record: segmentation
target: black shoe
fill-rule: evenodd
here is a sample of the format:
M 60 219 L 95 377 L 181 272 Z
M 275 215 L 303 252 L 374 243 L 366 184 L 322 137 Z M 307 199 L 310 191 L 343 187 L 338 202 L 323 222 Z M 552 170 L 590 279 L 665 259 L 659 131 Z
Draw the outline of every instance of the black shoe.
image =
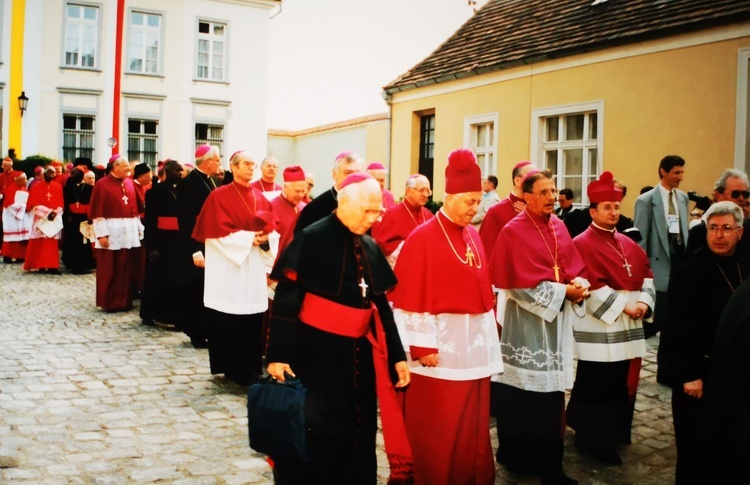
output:
M 47 269 L 47 273 L 50 274 L 57 275 L 61 275 L 61 273 L 59 269 L 53 268 L 51 269 Z
M 147 318 L 142 318 L 142 324 L 148 326 L 155 326 L 155 323 L 153 319 Z
M 201 338 L 191 337 L 191 344 L 197 349 L 203 349 L 208 348 L 208 343 L 206 339 Z
M 622 460 L 621 458 L 614 448 L 610 448 L 601 446 L 594 446 L 586 444 L 583 444 L 576 442 L 576 446 L 582 451 L 592 455 L 604 462 L 614 465 L 622 465 Z
M 578 485 L 578 481 L 569 477 L 563 473 L 560 472 L 556 474 L 546 475 L 541 476 L 541 485 Z
M 13 261 L 14 260 L 10 257 L 3 257 L 3 263 L 7 264 L 11 264 Z

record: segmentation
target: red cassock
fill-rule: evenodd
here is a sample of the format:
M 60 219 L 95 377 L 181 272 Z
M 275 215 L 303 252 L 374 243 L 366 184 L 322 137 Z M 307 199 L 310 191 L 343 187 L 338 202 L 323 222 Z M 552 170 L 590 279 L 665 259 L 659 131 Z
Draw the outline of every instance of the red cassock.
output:
M 406 391 L 405 422 L 414 457 L 415 477 L 416 483 L 448 484 L 453 483 L 493 483 L 495 473 L 489 434 L 489 376 L 468 380 L 453 380 L 429 377 L 412 373 L 410 388 Z M 487 262 L 477 231 L 471 226 L 462 228 L 440 213 L 411 232 L 396 263 L 395 273 L 399 282 L 390 297 L 395 309 L 432 315 L 449 314 L 484 314 L 493 308 L 493 295 L 485 267 Z M 439 349 L 433 349 L 410 346 L 411 358 L 437 353 Z M 466 249 L 468 244 L 476 254 L 471 265 L 467 264 Z
M 372 236 L 383 251 L 386 256 L 391 255 L 406 238 L 418 227 L 435 216 L 428 210 L 423 207 L 414 207 L 406 201 L 402 201 L 392 209 L 387 211 L 383 216 L 381 221 L 377 226 L 373 228 Z
M 306 204 L 302 202 L 295 207 L 282 193 L 277 197 L 272 199 L 270 203 L 276 216 L 279 220 L 279 225 L 276 230 L 280 236 L 277 258 L 289 244 L 292 240 L 294 236 L 294 227 L 299 214 Z
M 58 241 L 60 237 L 59 232 L 56 237 L 49 238 L 40 233 L 37 229 L 32 229 L 31 237 L 27 246 L 24 270 L 28 270 L 45 268 L 50 269 L 59 269 L 59 250 Z M 62 186 L 54 182 L 41 181 L 33 186 L 29 192 L 29 199 L 27 203 L 27 211 L 34 211 L 35 215 L 34 224 L 40 219 L 37 207 L 49 209 L 42 212 L 57 211 L 61 212 L 64 205 Z
M 507 197 L 491 207 L 487 212 L 479 230 L 479 234 L 486 253 L 492 255 L 498 236 L 507 223 L 519 214 L 514 207 L 514 203 L 519 202 L 525 202 L 511 193 Z
M 2 247 L 1 252 L 3 257 L 15 259 L 24 259 L 26 254 L 28 241 L 28 228 L 18 230 L 13 232 L 14 239 L 24 237 L 24 240 L 20 240 L 8 241 L 6 237 L 10 237 L 8 227 L 3 227 L 0 223 L 1 232 L 6 236 L 2 238 Z M 27 191 L 26 187 L 20 187 L 14 184 L 7 187 L 4 193 L 2 207 L 5 209 L 14 204 L 17 191 Z
M 396 205 L 395 199 L 392 193 L 387 189 L 383 189 L 382 193 L 383 203 L 383 208 L 387 211 L 389 211 L 395 207 Z
M 96 248 L 95 252 L 97 265 L 96 278 L 96 305 L 105 310 L 120 310 L 129 308 L 132 304 L 135 281 L 134 267 L 140 244 L 120 249 L 111 249 Z M 94 220 L 99 218 L 110 219 L 129 219 L 138 218 L 138 207 L 136 193 L 131 179 L 127 178 L 120 180 L 110 174 L 97 182 L 92 192 L 89 207 L 89 219 Z

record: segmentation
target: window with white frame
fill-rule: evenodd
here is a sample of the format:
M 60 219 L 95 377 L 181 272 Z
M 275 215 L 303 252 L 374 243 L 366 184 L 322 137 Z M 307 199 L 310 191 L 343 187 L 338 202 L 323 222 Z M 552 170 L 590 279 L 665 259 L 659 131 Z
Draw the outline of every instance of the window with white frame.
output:
M 131 11 L 129 17 L 130 24 L 129 33 L 128 60 L 128 72 L 148 74 L 160 74 L 160 54 L 161 36 L 162 16 L 158 14 L 135 11 Z
M 73 161 L 79 157 L 85 157 L 94 160 L 95 117 L 93 116 L 68 114 L 63 114 L 63 159 L 67 161 Z
M 79 68 L 95 68 L 96 64 L 98 37 L 99 15 L 99 8 L 95 6 L 71 3 L 67 3 L 66 8 L 64 52 L 64 66 Z
M 198 79 L 216 81 L 223 81 L 225 74 L 225 66 L 226 32 L 227 28 L 226 24 L 202 20 L 198 22 L 198 40 L 196 66 L 196 75 Z
M 497 136 L 496 129 L 498 118 L 496 114 L 470 117 L 465 119 L 464 134 L 464 145 L 471 149 L 476 154 L 477 162 L 481 169 L 483 178 L 489 175 L 495 175 L 497 170 L 496 164 L 497 156 Z
M 219 147 L 220 154 L 223 153 L 223 134 L 224 126 L 222 125 L 199 123 L 195 123 L 195 144 L 196 148 L 202 145 L 210 145 Z
M 576 206 L 585 208 L 589 203 L 585 188 L 598 177 L 601 141 L 600 108 L 591 110 L 555 113 L 538 113 L 538 126 L 537 139 L 540 147 L 538 165 L 551 171 L 558 190 L 567 188 L 573 191 Z
M 157 162 L 158 122 L 152 120 L 128 119 L 128 159 L 132 161 L 136 160 L 140 162 L 145 163 L 155 169 Z

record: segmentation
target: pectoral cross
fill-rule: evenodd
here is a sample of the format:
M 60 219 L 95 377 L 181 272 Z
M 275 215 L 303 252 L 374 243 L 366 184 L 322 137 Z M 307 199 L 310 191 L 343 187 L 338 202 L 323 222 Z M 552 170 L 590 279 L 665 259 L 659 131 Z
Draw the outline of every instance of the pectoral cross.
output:
M 555 274 L 555 278 L 556 282 L 559 282 L 560 280 L 559 273 L 560 267 L 556 264 L 554 264 L 552 268 L 553 269 Z
M 128 199 L 127 195 L 123 195 L 122 199 L 125 205 L 128 205 Z
M 358 286 L 361 288 L 362 293 L 362 297 L 365 299 L 368 286 L 365 281 L 363 277 L 362 277 Z
M 623 265 L 623 266 L 627 271 L 629 277 L 632 277 L 631 268 L 631 266 L 627 260 L 626 259 Z
M 470 247 L 468 243 L 467 244 L 467 248 L 465 256 L 466 256 L 467 262 L 470 267 L 473 267 L 475 258 L 475 256 Z
M 52 196 L 50 192 L 48 191 L 46 195 L 48 201 L 50 201 Z

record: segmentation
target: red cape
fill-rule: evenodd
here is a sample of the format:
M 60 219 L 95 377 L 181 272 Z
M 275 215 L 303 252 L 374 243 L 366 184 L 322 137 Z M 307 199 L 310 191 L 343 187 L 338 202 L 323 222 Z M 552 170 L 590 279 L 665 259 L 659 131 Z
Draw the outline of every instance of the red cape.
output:
M 104 218 L 130 218 L 138 216 L 138 205 L 132 179 L 126 178 L 122 180 L 116 178 L 110 174 L 96 182 L 91 195 L 89 213 L 89 219 Z M 127 197 L 127 203 L 123 200 L 123 196 Z
M 372 236 L 381 248 L 385 255 L 389 255 L 395 251 L 399 244 L 407 238 L 418 226 L 434 217 L 432 213 L 423 207 L 413 207 L 407 201 L 403 201 L 387 212 L 382 217 L 381 221 L 377 226 L 373 226 Z
M 270 203 L 259 191 L 249 186 L 245 187 L 236 182 L 232 183 L 218 188 L 211 193 L 206 200 L 197 219 L 192 235 L 193 239 L 203 243 L 207 239 L 213 239 L 220 238 L 239 231 L 248 231 L 270 233 L 278 226 L 278 220 L 274 214 Z
M 280 255 L 293 239 L 294 235 L 294 227 L 299 214 L 306 204 L 302 202 L 295 207 L 290 201 L 281 194 L 270 202 L 274 213 L 279 220 L 279 224 L 276 230 L 280 235 L 279 246 L 277 255 Z
M 586 263 L 586 277 L 590 283 L 592 292 L 606 285 L 615 290 L 640 291 L 644 278 L 653 278 L 646 253 L 640 246 L 629 238 L 619 233 L 606 231 L 591 225 L 588 229 L 574 239 L 573 243 Z M 631 276 L 629 276 L 622 257 L 617 253 L 623 253 L 630 267 Z
M 487 212 L 479 230 L 479 234 L 487 254 L 492 254 L 499 235 L 501 231 L 507 223 L 519 214 L 514 207 L 514 202 L 523 201 L 511 193 L 509 196 L 492 206 Z
M 42 181 L 39 183 L 34 185 L 29 192 L 29 198 L 27 202 L 27 210 L 30 210 L 34 207 L 39 205 L 47 207 L 54 210 L 55 209 L 64 207 L 64 203 L 62 187 L 58 183 Z M 48 193 L 50 197 L 47 196 Z
M 487 262 L 481 241 L 476 230 L 471 225 L 463 228 L 450 221 L 441 211 L 438 215 L 420 226 L 409 235 L 401 251 L 395 267 L 398 284 L 389 296 L 395 308 L 407 311 L 437 315 L 442 313 L 479 314 L 486 312 L 493 308 L 493 295 L 485 266 Z M 446 233 L 459 256 L 465 260 L 467 242 L 477 256 L 475 265 L 470 266 L 459 261 L 448 242 Z
M 560 283 L 566 284 L 580 276 L 585 276 L 585 263 L 575 247 L 563 222 L 555 216 L 548 218 L 536 215 L 526 210 L 508 222 L 499 235 L 490 262 L 489 271 L 492 282 L 496 287 L 504 289 L 525 288 L 533 288 L 543 281 L 556 282 L 553 267 L 553 258 L 550 253 L 555 254 L 555 236 L 557 241 L 557 260 L 559 268 Z

